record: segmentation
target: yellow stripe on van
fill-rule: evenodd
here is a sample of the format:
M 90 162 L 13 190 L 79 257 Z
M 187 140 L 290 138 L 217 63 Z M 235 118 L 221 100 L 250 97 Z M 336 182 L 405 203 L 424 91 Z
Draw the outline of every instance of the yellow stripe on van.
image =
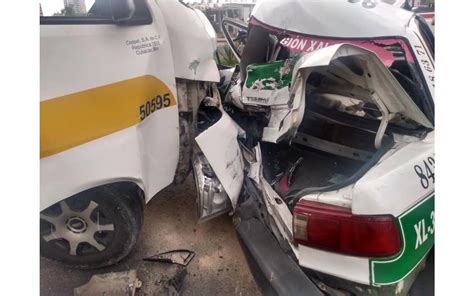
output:
M 146 116 L 163 108 L 176 105 L 176 101 L 170 89 L 160 80 L 153 76 L 147 75 L 102 86 L 40 102 L 40 158 L 46 157 L 55 154 L 137 124 Z M 156 104 L 156 100 L 161 100 L 161 104 Z M 155 103 L 154 109 L 152 106 L 152 99 Z M 141 106 L 144 111 L 140 113 Z M 165 94 L 168 99 L 164 100 Z

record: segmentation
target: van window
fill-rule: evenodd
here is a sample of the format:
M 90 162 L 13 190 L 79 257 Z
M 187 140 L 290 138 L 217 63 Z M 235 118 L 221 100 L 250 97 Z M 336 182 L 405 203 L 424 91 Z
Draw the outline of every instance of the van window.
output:
M 110 0 L 40 0 L 40 17 L 81 17 L 94 16 L 94 13 L 89 14 L 89 12 L 94 5 L 96 12 L 100 10 L 100 14 L 104 14 L 107 16 L 111 17 L 110 12 L 111 11 L 109 6 Z
M 113 24 L 112 11 L 112 6 L 118 0 L 40 0 L 40 5 L 39 9 L 40 17 L 40 24 Z M 145 0 L 134 0 L 135 4 L 135 13 L 130 23 L 141 24 L 152 23 L 151 16 L 146 5 Z

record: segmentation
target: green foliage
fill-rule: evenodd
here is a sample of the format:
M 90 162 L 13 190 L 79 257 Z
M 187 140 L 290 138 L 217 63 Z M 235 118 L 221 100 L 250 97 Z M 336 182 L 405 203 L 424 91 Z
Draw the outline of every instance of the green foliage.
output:
M 65 6 L 64 11 L 64 15 L 67 16 L 75 16 L 76 14 L 72 6 Z
M 238 60 L 237 60 L 229 46 L 226 44 L 218 54 L 219 54 L 218 64 L 220 61 L 220 64 L 227 66 L 233 67 L 238 64 Z

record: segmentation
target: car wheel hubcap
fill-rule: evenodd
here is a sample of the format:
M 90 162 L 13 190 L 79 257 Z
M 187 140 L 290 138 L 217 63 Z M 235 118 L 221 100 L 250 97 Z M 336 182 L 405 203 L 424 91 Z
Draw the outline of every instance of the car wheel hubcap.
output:
M 69 230 L 74 233 L 81 233 L 86 231 L 87 229 L 87 224 L 85 220 L 80 217 L 71 217 L 66 221 L 66 225 Z
M 100 220 L 99 211 L 95 211 L 97 217 L 95 222 L 91 217 L 95 209 L 98 208 L 98 204 L 92 200 L 84 210 L 78 212 L 70 208 L 70 207 L 65 201 L 61 201 L 59 204 L 61 211 L 60 215 L 52 216 L 41 213 L 40 218 L 51 224 L 51 230 L 46 234 L 42 235 L 42 238 L 47 242 L 61 239 L 67 241 L 69 245 L 69 254 L 75 256 L 79 255 L 77 251 L 80 244 L 85 243 L 93 247 L 98 251 L 103 251 L 106 247 L 103 242 L 98 242 L 96 235 L 98 233 L 114 231 L 114 224 L 100 224 Z

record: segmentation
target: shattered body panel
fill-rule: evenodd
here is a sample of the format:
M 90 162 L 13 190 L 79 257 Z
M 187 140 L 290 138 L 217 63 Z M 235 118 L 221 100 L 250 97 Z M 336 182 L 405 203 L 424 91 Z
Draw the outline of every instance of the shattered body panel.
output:
M 271 63 L 253 64 L 248 66 L 247 71 L 247 75 L 242 94 L 243 96 L 242 103 L 252 105 L 252 104 L 266 106 L 284 104 L 288 103 L 289 97 L 289 86 L 291 79 L 292 66 L 290 61 L 278 61 Z
M 229 197 L 234 208 L 237 206 L 237 201 L 243 182 L 243 161 L 241 151 L 237 139 L 239 131 L 232 119 L 224 111 L 220 120 L 212 126 L 195 138 L 197 143 L 210 164 Z

